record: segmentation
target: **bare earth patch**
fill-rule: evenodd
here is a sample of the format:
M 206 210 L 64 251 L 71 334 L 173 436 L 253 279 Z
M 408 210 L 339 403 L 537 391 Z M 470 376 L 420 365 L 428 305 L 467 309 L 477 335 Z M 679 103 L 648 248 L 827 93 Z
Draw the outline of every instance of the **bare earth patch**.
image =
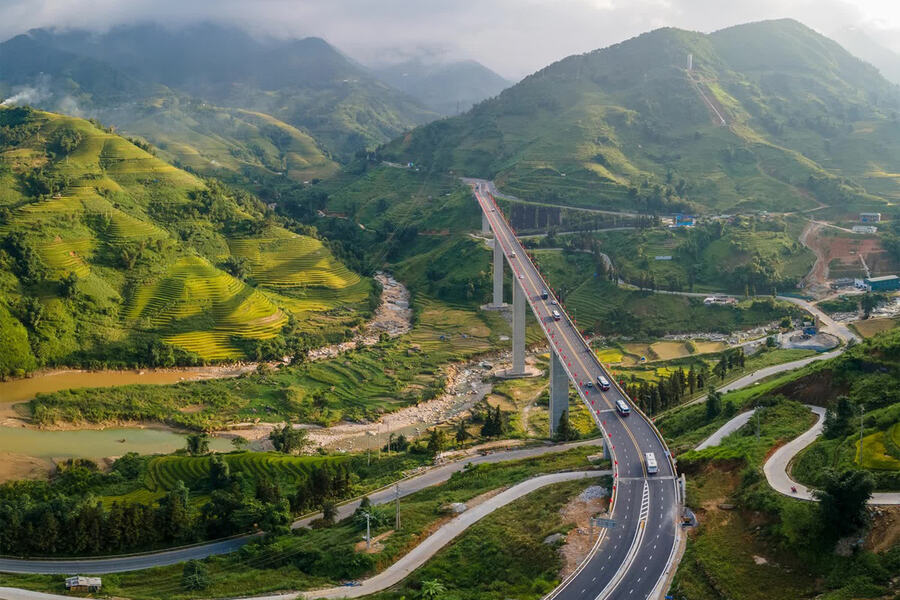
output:
M 13 480 L 28 479 L 45 479 L 50 473 L 52 466 L 49 462 L 34 457 L 12 453 L 4 452 L 0 454 L 0 483 Z
M 606 511 L 608 506 L 608 497 L 596 497 L 585 500 L 582 499 L 583 494 L 571 500 L 560 512 L 564 522 L 572 523 L 576 526 L 567 534 L 565 543 L 560 549 L 560 553 L 563 559 L 563 567 L 559 575 L 563 580 L 570 575 L 585 559 L 596 541 L 599 531 L 595 530 L 593 538 L 590 534 L 590 518 Z

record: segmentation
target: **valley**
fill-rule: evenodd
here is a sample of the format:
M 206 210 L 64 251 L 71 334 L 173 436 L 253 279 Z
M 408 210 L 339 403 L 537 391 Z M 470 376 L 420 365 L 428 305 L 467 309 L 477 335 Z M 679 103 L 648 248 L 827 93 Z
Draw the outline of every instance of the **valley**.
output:
M 170 23 L 110 18 L 108 27 L 43 23 L 0 44 L 0 598 L 216 598 L 361 597 L 390 600 L 682 598 L 894 598 L 900 555 L 896 494 L 900 485 L 900 362 L 900 190 L 897 176 L 900 87 L 834 41 L 794 19 L 766 20 L 704 31 L 664 27 L 551 62 L 515 83 L 451 47 L 362 52 L 335 28 L 320 32 L 286 14 L 277 30 L 229 18 Z M 62 572 L 103 578 L 68 590 Z M 422 6 L 397 21 L 434 24 Z M 502 43 L 473 27 L 455 37 Z

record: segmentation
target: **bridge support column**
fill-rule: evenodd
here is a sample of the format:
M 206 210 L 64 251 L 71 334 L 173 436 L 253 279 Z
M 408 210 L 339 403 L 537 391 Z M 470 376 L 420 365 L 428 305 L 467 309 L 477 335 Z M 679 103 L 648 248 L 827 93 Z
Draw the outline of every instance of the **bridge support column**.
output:
M 482 214 L 482 225 L 481 230 L 483 233 L 487 233 L 491 231 L 490 225 L 487 216 L 483 211 Z
M 501 245 L 495 235 L 494 241 L 493 260 L 493 307 L 499 307 L 503 306 L 503 273 L 505 261 Z
M 513 279 L 513 303 L 512 326 L 512 363 L 511 374 L 516 375 L 525 375 L 525 315 L 526 305 L 525 293 L 520 283 L 517 279 Z
M 561 415 L 568 410 L 569 381 L 568 376 L 563 367 L 561 360 L 555 351 L 551 349 L 550 371 L 549 376 L 550 381 L 549 385 L 550 389 L 549 410 L 549 426 L 551 438 L 556 434 Z

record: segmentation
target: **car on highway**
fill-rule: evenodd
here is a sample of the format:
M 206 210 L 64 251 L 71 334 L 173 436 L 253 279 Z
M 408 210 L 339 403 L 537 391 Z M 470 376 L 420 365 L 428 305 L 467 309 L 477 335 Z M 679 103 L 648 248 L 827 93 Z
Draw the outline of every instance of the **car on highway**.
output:
M 589 380 L 583 385 L 588 388 L 592 388 L 593 386 L 593 382 Z
M 547 290 L 546 289 L 542 289 L 540 296 L 542 299 L 547 300 L 549 295 Z
M 621 416 L 626 417 L 630 414 L 630 408 L 626 402 L 622 399 L 618 399 L 615 403 L 616 409 Z
M 556 306 L 558 304 L 556 300 L 554 299 L 552 300 L 551 301 L 551 305 Z
M 602 375 L 597 376 L 597 381 L 602 391 L 606 391 L 610 389 L 611 385 L 608 379 Z
M 520 279 L 524 279 L 524 274 L 519 274 L 518 277 Z
M 515 251 L 511 251 L 513 252 L 510 252 L 510 258 L 516 258 L 517 256 L 516 252 Z
M 648 474 L 656 474 L 658 471 L 658 465 L 656 460 L 655 453 L 649 452 L 645 454 L 645 460 Z
M 552 315 L 555 321 L 560 321 L 561 319 L 561 314 L 556 310 L 555 309 L 552 313 Z

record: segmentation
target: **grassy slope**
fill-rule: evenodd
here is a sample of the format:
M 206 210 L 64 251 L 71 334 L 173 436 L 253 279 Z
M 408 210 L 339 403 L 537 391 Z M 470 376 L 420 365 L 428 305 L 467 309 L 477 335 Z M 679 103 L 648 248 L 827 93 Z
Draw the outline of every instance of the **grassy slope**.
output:
M 264 207 L 248 195 L 234 196 L 160 160 L 113 134 L 96 128 L 86 121 L 45 113 L 35 113 L 27 138 L 0 147 L 0 174 L 5 182 L 1 206 L 6 216 L 0 226 L 2 236 L 21 235 L 25 251 L 34 254 L 46 272 L 35 280 L 26 280 L 7 236 L 6 269 L 0 280 L 0 296 L 15 318 L 28 323 L 32 351 L 41 363 L 62 364 L 108 353 L 114 345 L 124 350 L 125 363 L 138 346 L 157 336 L 206 360 L 242 358 L 244 352 L 234 339 L 259 340 L 277 336 L 292 312 L 302 321 L 340 306 L 361 306 L 369 294 L 370 284 L 336 261 L 318 240 L 293 234 L 264 222 Z M 250 282 L 257 281 L 258 289 L 230 276 L 215 266 L 233 254 L 250 258 Z M 53 148 L 60 131 L 74 132 L 81 140 L 67 156 Z M 29 182 L 40 175 L 57 181 L 59 192 L 39 194 Z M 37 298 L 45 315 L 40 323 L 28 322 L 25 298 Z M 64 297 L 58 284 L 71 272 L 78 277 L 75 297 Z M 342 327 L 348 318 L 327 317 L 325 327 Z M 131 265 L 122 262 L 125 253 L 138 256 Z M 30 369 L 27 354 L 15 368 Z M 12 116 L 15 111 L 1 111 L 0 116 Z
M 706 35 L 672 29 L 657 30 L 608 48 L 567 58 L 547 67 L 462 116 L 432 123 L 387 146 L 385 155 L 443 170 L 496 178 L 502 189 L 529 199 L 595 207 L 643 208 L 647 197 L 655 198 L 645 208 L 666 212 L 682 209 L 727 213 L 763 209 L 779 211 L 815 208 L 813 196 L 844 211 L 883 204 L 896 197 L 897 123 L 892 116 L 898 105 L 898 92 L 872 68 L 857 61 L 833 43 L 797 23 L 785 20 L 753 24 Z M 694 82 L 724 110 L 729 126 L 719 127 L 701 100 Z M 683 67 L 688 52 L 693 54 L 694 73 L 688 75 Z M 759 53 L 739 50 L 752 44 Z M 636 185 L 634 199 L 627 191 Z M 842 183 L 832 176 L 848 177 Z

